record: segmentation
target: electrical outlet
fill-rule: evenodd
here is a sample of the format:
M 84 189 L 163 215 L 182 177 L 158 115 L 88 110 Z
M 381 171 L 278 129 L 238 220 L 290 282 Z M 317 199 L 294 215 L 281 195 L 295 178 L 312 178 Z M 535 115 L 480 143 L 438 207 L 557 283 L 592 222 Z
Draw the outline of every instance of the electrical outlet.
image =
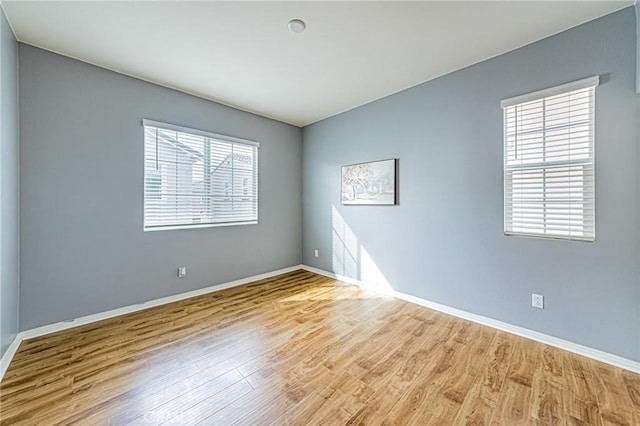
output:
M 186 266 L 182 266 L 178 267 L 178 277 L 183 278 L 186 276 Z
M 320 250 L 316 249 L 314 251 L 314 255 L 317 259 L 319 256 L 319 251 Z
M 536 294 L 532 294 L 532 307 L 538 308 L 540 309 L 544 309 L 544 296 L 542 295 Z

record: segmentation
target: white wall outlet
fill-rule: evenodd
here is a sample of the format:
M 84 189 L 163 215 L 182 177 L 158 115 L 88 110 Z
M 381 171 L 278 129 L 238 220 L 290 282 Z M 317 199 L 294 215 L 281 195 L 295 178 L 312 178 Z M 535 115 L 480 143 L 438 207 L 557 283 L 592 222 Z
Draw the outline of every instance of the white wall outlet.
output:
M 314 255 L 317 259 L 319 256 L 319 251 L 320 250 L 316 249 L 314 251 Z
M 182 266 L 178 267 L 178 277 L 183 278 L 186 276 L 186 266 Z
M 532 294 L 532 307 L 538 308 L 540 309 L 544 309 L 544 296 L 542 295 L 536 294 Z

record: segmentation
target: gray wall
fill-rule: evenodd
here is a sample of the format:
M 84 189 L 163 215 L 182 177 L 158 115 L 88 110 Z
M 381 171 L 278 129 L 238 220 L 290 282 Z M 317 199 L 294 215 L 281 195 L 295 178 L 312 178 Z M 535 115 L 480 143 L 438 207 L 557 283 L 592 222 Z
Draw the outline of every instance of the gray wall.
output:
M 151 84 L 32 47 L 20 43 L 21 219 L 21 283 L 20 328 L 25 329 L 132 304 L 299 264 L 301 260 L 301 129 Z M 143 233 L 143 118 L 259 141 L 259 225 L 254 225 Z M 184 280 L 176 277 L 176 267 L 186 265 L 189 272 Z
M 636 3 L 636 36 L 638 39 L 636 43 L 636 92 L 640 94 L 640 4 Z
M 634 11 L 632 7 L 535 43 L 304 128 L 303 137 L 303 263 L 358 278 L 365 273 L 381 274 L 395 290 L 640 361 L 640 213 L 639 182 L 640 98 L 635 92 L 636 31 Z M 501 99 L 591 76 L 601 75 L 601 85 L 596 91 L 596 243 L 588 243 L 507 237 L 503 235 L 503 152 Z M 339 202 L 340 165 L 395 157 L 399 158 L 399 207 L 343 206 Z M 545 310 L 538 310 L 531 307 L 531 292 L 545 295 Z M 320 258 L 313 257 L 313 248 L 320 249 Z
M 19 150 L 18 115 L 18 46 L 2 9 L 0 8 L 0 181 L 0 356 L 3 355 L 18 331 L 19 283 Z

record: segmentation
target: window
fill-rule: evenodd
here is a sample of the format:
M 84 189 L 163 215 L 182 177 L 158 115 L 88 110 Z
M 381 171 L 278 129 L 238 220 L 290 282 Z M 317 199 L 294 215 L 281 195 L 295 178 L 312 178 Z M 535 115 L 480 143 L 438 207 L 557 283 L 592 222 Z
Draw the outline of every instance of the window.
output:
M 594 117 L 595 87 L 600 83 L 597 76 L 542 91 L 520 96 L 502 101 L 504 116 L 504 224 L 505 234 L 590 241 L 594 241 Z
M 257 165 L 257 152 L 259 143 L 147 120 L 143 120 L 145 169 L 144 174 L 144 231 L 176 228 L 257 223 L 258 208 Z

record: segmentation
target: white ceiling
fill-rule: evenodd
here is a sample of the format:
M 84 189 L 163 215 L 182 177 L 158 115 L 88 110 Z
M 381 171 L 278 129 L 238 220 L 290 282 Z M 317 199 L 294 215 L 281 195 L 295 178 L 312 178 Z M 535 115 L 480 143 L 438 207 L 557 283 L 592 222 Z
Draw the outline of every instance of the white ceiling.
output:
M 136 77 L 299 126 L 303 126 L 519 47 L 633 4 L 632 0 L 619 1 L 528 1 L 365 2 L 270 2 L 208 2 L 176 1 L 100 2 L 2 1 L 3 7 L 20 41 Z M 287 22 L 295 17 L 307 22 L 307 30 L 299 35 L 288 31 Z

